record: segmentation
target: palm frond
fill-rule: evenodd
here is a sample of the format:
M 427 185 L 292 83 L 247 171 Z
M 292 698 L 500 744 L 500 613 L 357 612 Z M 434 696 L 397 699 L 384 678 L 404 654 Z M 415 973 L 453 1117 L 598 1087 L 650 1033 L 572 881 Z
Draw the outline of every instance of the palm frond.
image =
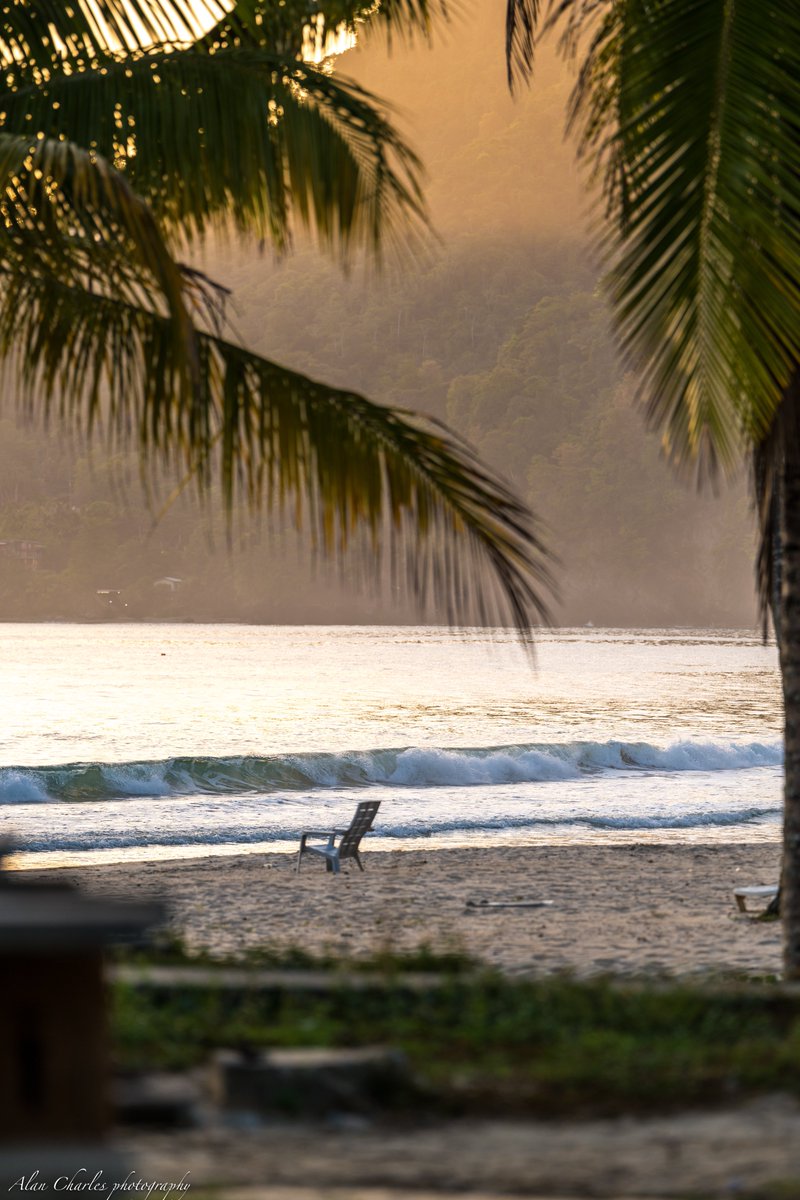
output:
M 457 0 L 384 0 L 377 6 L 373 0 L 238 0 L 74 0 L 69 6 L 56 0 L 16 0 L 0 12 L 0 57 L 6 65 L 25 63 L 45 78 L 65 63 L 84 71 L 106 53 L 133 53 L 156 46 L 183 47 L 191 45 L 218 47 L 238 45 L 267 46 L 277 53 L 301 53 L 304 27 L 322 18 L 331 29 L 343 25 L 352 29 L 377 26 L 407 38 L 419 33 L 428 37 L 437 18 L 447 19 Z
M 0 50 L 9 59 L 5 125 L 18 124 L 27 134 L 0 133 L 0 182 L 5 168 L 5 230 L 0 230 L 0 355 L 19 401 L 32 415 L 53 416 L 88 435 L 102 426 L 110 438 L 136 440 L 145 457 L 188 472 L 202 489 L 218 474 L 229 509 L 240 495 L 252 506 L 287 506 L 341 562 L 354 538 L 366 535 L 372 552 L 359 561 L 380 582 L 388 569 L 399 587 L 423 603 L 431 599 L 453 621 L 512 624 L 527 638 L 533 621 L 547 619 L 546 595 L 552 588 L 549 559 L 529 510 L 445 427 L 295 374 L 224 339 L 219 330 L 198 327 L 187 312 L 193 297 L 207 302 L 210 284 L 175 264 L 155 219 L 161 216 L 183 232 L 199 231 L 233 207 L 239 223 L 285 241 L 292 212 L 345 252 L 359 242 L 378 248 L 396 216 L 424 223 L 418 163 L 368 94 L 295 59 L 293 32 L 286 40 L 293 53 L 280 56 L 263 41 L 263 6 L 244 0 L 208 35 L 191 48 L 183 25 L 190 14 L 187 0 L 77 0 L 80 11 L 69 31 L 54 5 L 30 6 L 23 1 L 7 10 Z M 396 29 L 427 28 L 439 0 L 389 0 L 385 15 Z M 227 98 L 236 121 L 219 112 Z
M 436 29 L 460 14 L 463 10 L 462 0 L 382 0 L 377 10 L 373 4 L 358 16 L 363 23 L 363 32 L 369 38 L 374 32 L 385 33 L 390 42 L 396 37 L 410 43 L 417 37 L 430 41 Z M 341 7 L 346 10 L 349 6 L 345 1 Z M 342 23 L 348 23 L 345 15 Z
M 103 157 L 62 139 L 34 139 L 0 132 L 0 267 L 51 271 L 81 286 L 105 287 L 134 300 L 143 300 L 169 315 L 177 345 L 187 364 L 194 358 L 194 331 L 187 307 L 187 281 L 163 237 L 153 213 L 122 176 Z
M 678 461 L 731 462 L 739 455 L 743 438 L 759 443 L 768 432 L 780 397 L 800 359 L 800 214 L 797 197 L 800 157 L 796 115 L 800 106 L 800 12 L 790 0 L 617 0 L 603 5 L 587 0 L 564 0 L 553 5 L 549 19 L 566 21 L 568 43 L 582 35 L 586 47 L 571 111 L 581 148 L 603 180 L 609 227 L 609 287 L 618 334 L 631 363 L 641 374 L 651 422 L 663 431 L 668 451 Z
M 385 545 L 391 574 L 400 589 L 423 604 L 432 602 L 453 621 L 512 624 L 527 637 L 533 622 L 548 619 L 546 593 L 552 589 L 549 560 L 529 511 L 504 484 L 481 464 L 474 452 L 443 427 L 400 410 L 383 408 L 356 394 L 323 385 L 251 353 L 212 333 L 197 334 L 199 368 L 191 407 L 180 401 L 182 362 L 176 357 L 169 319 L 133 304 L 66 285 L 57 279 L 6 270 L 0 292 L 0 358 L 10 367 L 16 392 L 31 414 L 47 418 L 56 412 L 62 423 L 84 432 L 103 422 L 108 435 L 125 441 L 133 436 L 148 457 L 193 473 L 202 488 L 218 473 L 229 507 L 240 496 L 251 506 L 284 507 L 309 526 L 319 544 L 343 563 L 352 538 L 366 533 L 372 552 L 358 561 L 380 583 L 388 569 L 380 550 Z
M 506 61 L 509 86 L 513 92 L 517 83 L 526 82 L 530 79 L 533 68 L 536 35 L 540 20 L 540 0 L 507 0 L 506 13 Z
M 738 450 L 737 429 L 756 442 L 769 431 L 779 398 L 800 359 L 800 223 L 796 195 L 800 150 L 794 126 L 800 98 L 800 15 L 791 4 L 728 4 L 721 0 L 679 0 L 671 4 L 627 6 L 625 38 L 618 44 L 619 128 L 615 139 L 626 162 L 625 188 L 610 187 L 607 194 L 617 223 L 611 293 L 624 345 L 645 371 L 652 420 L 673 433 L 673 451 L 680 456 L 695 456 L 710 442 L 724 460 L 734 458 Z M 613 152 L 608 159 L 615 180 L 619 171 Z
M 0 120 L 9 128 L 29 127 L 35 132 L 92 146 L 115 162 L 161 219 L 184 234 L 201 233 L 210 223 L 220 225 L 233 218 L 240 228 L 284 247 L 290 237 L 292 218 L 315 230 L 323 244 L 345 255 L 361 245 L 378 254 L 402 229 L 408 244 L 423 234 L 427 220 L 422 196 L 420 164 L 373 95 L 314 66 L 284 59 L 266 49 L 237 47 L 213 53 L 192 49 L 102 59 L 99 71 L 56 73 L 43 85 L 13 79 L 14 91 L 5 96 Z
M 203 44 L 217 48 L 236 44 L 266 47 L 278 52 L 301 52 L 304 29 L 317 26 L 320 21 L 331 31 L 344 28 L 361 38 L 379 32 L 383 33 L 391 40 L 396 37 L 411 43 L 418 35 L 429 41 L 436 26 L 447 22 L 461 7 L 461 0 L 365 0 L 287 0 L 279 5 L 261 0 L 238 0 L 217 24 L 211 28 L 202 40 Z
M 509 85 L 512 91 L 518 83 L 529 83 L 532 76 L 539 36 L 558 26 L 561 30 L 560 49 L 565 56 L 572 57 L 593 30 L 609 21 L 619 24 L 623 19 L 626 6 L 623 0 L 506 0 L 506 62 Z M 586 53 L 586 65 L 592 62 L 592 47 Z
M 87 69 L 97 55 L 109 51 L 132 51 L 154 44 L 185 44 L 194 40 L 210 27 L 221 20 L 230 5 L 226 0 L 73 0 L 69 5 L 57 0 L 19 0 L 4 6 L 0 15 L 0 54 L 6 63 L 27 64 L 45 74 L 67 61 L 77 69 Z

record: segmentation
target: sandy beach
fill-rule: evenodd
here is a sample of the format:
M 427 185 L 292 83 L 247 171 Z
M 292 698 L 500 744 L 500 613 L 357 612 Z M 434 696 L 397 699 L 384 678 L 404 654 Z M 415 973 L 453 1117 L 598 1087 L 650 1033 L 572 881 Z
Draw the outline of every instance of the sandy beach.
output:
M 410 949 L 425 943 L 436 949 L 459 949 L 513 974 L 528 975 L 567 970 L 580 974 L 707 976 L 776 973 L 780 962 L 780 927 L 739 915 L 731 896 L 735 884 L 769 882 L 777 876 L 778 845 L 639 845 L 491 848 L 367 853 L 365 874 L 352 870 L 335 879 L 319 864 L 306 865 L 297 877 L 291 856 L 264 854 L 77 868 L 65 873 L 93 892 L 160 896 L 170 905 L 174 927 L 193 945 L 228 953 L 261 944 L 364 957 L 384 948 Z M 800 1108 L 795 1100 L 778 1094 L 720 1109 L 598 1119 L 506 1120 L 487 1113 L 485 1119 L 314 1124 L 267 1121 L 243 1127 L 216 1119 L 196 1130 L 120 1134 L 118 1145 L 146 1178 L 189 1170 L 195 1183 L 266 1187 L 262 1200 L 340 1200 L 364 1193 L 364 1200 L 423 1189 L 491 1194 L 628 1196 L 727 1195 L 798 1175 Z M 469 910 L 467 900 L 513 901 L 521 898 L 552 899 L 550 908 Z M 336 1189 L 330 1191 L 330 1162 L 337 1162 Z
M 551 972 L 694 975 L 724 973 L 763 974 L 780 970 L 780 925 L 754 921 L 737 913 L 731 890 L 738 884 L 770 883 L 776 879 L 779 865 L 778 845 L 639 845 L 489 848 L 388 852 L 366 851 L 364 874 L 352 867 L 337 877 L 327 874 L 322 863 L 308 862 L 297 876 L 293 856 L 266 854 L 83 867 L 61 872 L 95 893 L 160 896 L 169 906 L 173 926 L 194 946 L 225 954 L 260 945 L 362 957 L 387 949 L 401 952 L 426 944 L 437 950 L 456 949 L 510 973 L 529 975 Z M 549 908 L 504 908 L 475 912 L 466 901 L 551 900 Z

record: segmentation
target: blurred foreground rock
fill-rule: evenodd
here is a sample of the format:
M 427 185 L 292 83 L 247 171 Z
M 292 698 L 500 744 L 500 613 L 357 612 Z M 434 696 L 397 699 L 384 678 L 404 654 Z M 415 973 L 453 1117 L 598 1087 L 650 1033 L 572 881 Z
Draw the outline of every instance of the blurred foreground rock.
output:
M 379 1047 L 364 1047 L 348 1049 L 284 1049 L 251 1054 L 223 1049 L 215 1055 L 212 1068 L 212 1088 L 214 1099 L 223 1109 L 240 1113 L 260 1113 L 315 1117 L 341 1113 L 369 1114 L 381 1109 L 394 1107 L 400 1100 L 407 1100 L 413 1088 L 405 1057 L 396 1050 Z

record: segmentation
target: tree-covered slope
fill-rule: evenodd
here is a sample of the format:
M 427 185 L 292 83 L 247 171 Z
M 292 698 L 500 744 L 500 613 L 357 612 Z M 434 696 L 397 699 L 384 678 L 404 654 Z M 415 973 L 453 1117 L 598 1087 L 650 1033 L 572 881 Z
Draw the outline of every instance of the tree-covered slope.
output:
M 704 498 L 673 477 L 632 405 L 636 383 L 624 374 L 615 355 L 580 212 L 587 207 L 561 131 L 569 82 L 561 66 L 543 58 L 534 88 L 514 103 L 507 94 L 502 42 L 503 0 L 475 4 L 433 45 L 386 51 L 372 40 L 344 60 L 344 70 L 397 105 L 404 128 L 428 166 L 428 193 L 439 240 L 431 239 L 426 255 L 375 275 L 355 266 L 349 275 L 303 247 L 280 261 L 234 242 L 207 246 L 204 265 L 232 290 L 231 315 L 245 343 L 296 369 L 387 402 L 444 418 L 510 479 L 548 525 L 548 540 L 562 560 L 563 623 L 753 625 L 752 530 L 743 481 Z M 0 553 L 0 617 L 90 616 L 119 611 L 95 595 L 98 589 L 122 590 L 123 615 L 252 620 L 412 620 L 414 612 L 373 595 L 365 597 L 313 570 L 293 533 L 237 521 L 230 554 L 222 526 L 184 497 L 154 526 L 137 486 L 135 463 L 124 463 L 130 482 L 121 496 L 118 470 L 109 472 L 98 449 L 93 472 L 81 450 L 5 423 L 0 441 L 0 539 L 34 539 L 44 546 L 38 572 Z M 174 592 L 153 585 L 165 575 L 183 580 Z

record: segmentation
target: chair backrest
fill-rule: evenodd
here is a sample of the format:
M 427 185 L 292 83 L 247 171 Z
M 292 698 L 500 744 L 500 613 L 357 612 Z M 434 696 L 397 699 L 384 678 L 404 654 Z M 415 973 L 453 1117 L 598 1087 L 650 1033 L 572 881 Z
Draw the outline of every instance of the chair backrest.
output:
M 364 801 L 359 803 L 350 825 L 342 837 L 339 847 L 339 855 L 340 859 L 352 857 L 357 853 L 361 839 L 372 827 L 375 817 L 380 806 L 380 801 Z

